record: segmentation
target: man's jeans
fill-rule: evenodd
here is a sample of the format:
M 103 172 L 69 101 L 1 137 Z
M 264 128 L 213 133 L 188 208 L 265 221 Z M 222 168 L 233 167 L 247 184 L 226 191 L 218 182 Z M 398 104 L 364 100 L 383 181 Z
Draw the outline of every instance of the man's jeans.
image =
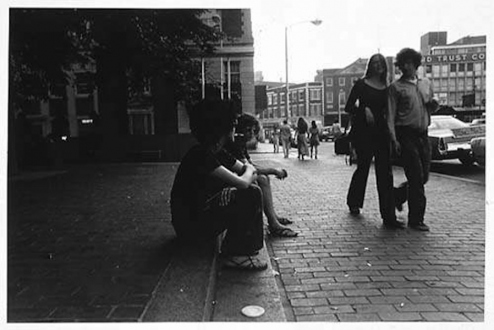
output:
M 419 132 L 405 127 L 397 127 L 396 130 L 397 139 L 401 146 L 401 159 L 407 180 L 408 185 L 403 185 L 395 191 L 395 197 L 400 201 L 400 196 L 404 194 L 408 195 L 408 209 L 409 207 L 408 222 L 409 225 L 415 225 L 424 221 L 424 216 L 426 207 L 425 184 L 429 178 L 431 154 L 431 150 L 430 143 L 428 138 L 427 131 L 423 132 Z

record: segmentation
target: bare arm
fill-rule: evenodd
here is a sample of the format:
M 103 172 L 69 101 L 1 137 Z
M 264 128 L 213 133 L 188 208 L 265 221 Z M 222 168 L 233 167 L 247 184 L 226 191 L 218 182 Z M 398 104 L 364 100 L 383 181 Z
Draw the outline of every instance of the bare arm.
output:
M 245 172 L 241 176 L 227 169 L 226 167 L 222 166 L 217 167 L 211 174 L 213 176 L 221 180 L 231 186 L 240 189 L 247 189 L 257 178 L 257 172 L 255 168 L 251 164 L 246 164 Z M 237 165 L 237 162 L 234 166 L 234 170 Z

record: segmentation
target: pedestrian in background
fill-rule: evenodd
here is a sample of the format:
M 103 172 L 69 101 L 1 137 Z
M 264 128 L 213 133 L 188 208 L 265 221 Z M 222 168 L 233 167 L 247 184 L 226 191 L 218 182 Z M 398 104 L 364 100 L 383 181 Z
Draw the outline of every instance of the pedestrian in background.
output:
M 247 142 L 252 139 L 259 127 L 259 122 L 255 117 L 247 114 L 242 114 L 238 119 L 238 123 L 236 129 L 237 133 L 233 141 L 228 142 L 225 146 L 225 150 L 243 163 L 253 165 L 257 171 L 257 177 L 256 182 L 262 190 L 263 200 L 263 209 L 267 219 L 268 223 L 269 234 L 274 237 L 295 237 L 299 234 L 284 225 L 292 224 L 292 221 L 283 217 L 279 217 L 275 211 L 272 194 L 270 174 L 280 180 L 285 179 L 288 175 L 286 170 L 281 168 L 264 167 L 253 163 L 246 147 Z
M 277 125 L 273 128 L 272 139 L 274 149 L 274 153 L 279 153 L 279 147 L 280 139 L 279 141 L 280 135 L 280 134 L 278 126 Z
M 284 154 L 284 158 L 288 158 L 289 156 L 290 147 L 291 141 L 291 129 L 287 122 L 286 118 L 284 121 L 283 119 L 283 124 L 280 129 L 280 136 L 282 144 Z
M 237 115 L 233 103 L 221 100 L 203 100 L 192 108 L 190 115 L 190 127 L 192 133 L 199 143 L 191 148 L 183 158 L 177 171 L 172 188 L 170 201 L 172 218 L 172 224 L 179 239 L 187 245 L 203 242 L 214 242 L 217 236 L 226 230 L 226 234 L 222 246 L 222 259 L 224 267 L 252 270 L 267 269 L 267 263 L 259 257 L 258 252 L 263 246 L 264 239 L 263 235 L 262 198 L 261 189 L 255 184 L 257 173 L 253 165 L 241 163 L 223 149 L 226 142 L 232 140 Z
M 344 110 L 350 114 L 352 125 L 350 136 L 351 141 L 357 156 L 357 167 L 353 174 L 347 196 L 347 204 L 352 215 L 358 215 L 364 203 L 365 192 L 371 163 L 373 158 L 375 159 L 375 170 L 379 202 L 379 209 L 384 226 L 390 228 L 403 228 L 405 224 L 396 219 L 393 191 L 393 182 L 390 147 L 390 142 L 387 124 L 385 119 L 387 103 L 388 72 L 385 57 L 380 54 L 373 54 L 368 61 L 364 77 L 356 81 L 351 91 Z
M 308 130 L 308 125 L 304 118 L 300 117 L 298 120 L 297 125 L 296 135 L 297 143 L 298 155 L 298 159 L 303 160 L 304 160 L 304 157 L 309 155 L 308 144 L 307 140 Z
M 401 77 L 390 85 L 388 95 L 387 123 L 393 150 L 401 159 L 407 180 L 407 184 L 402 184 L 395 193 L 397 208 L 401 208 L 401 204 L 408 198 L 408 226 L 414 229 L 422 231 L 429 231 L 429 227 L 424 222 L 426 206 L 425 184 L 429 177 L 431 150 L 428 137 L 428 127 L 430 123 L 430 113 L 436 110 L 438 103 L 433 98 L 433 91 L 431 82 L 426 78 L 418 78 L 417 69 L 421 65 L 422 55 L 413 49 L 404 47 L 397 55 L 395 64 L 402 73 Z
M 320 133 L 315 121 L 313 120 L 311 123 L 311 128 L 309 129 L 310 139 L 309 137 L 310 151 L 310 157 L 313 158 L 313 154 L 314 154 L 314 158 L 317 159 L 318 153 L 318 147 L 320 143 L 319 138 L 319 133 Z

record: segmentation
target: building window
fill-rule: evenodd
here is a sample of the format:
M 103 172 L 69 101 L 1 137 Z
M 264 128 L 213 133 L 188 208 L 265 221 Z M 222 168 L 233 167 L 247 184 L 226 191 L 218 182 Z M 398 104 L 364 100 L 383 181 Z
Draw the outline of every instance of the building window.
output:
M 94 87 L 92 75 L 91 73 L 77 73 L 76 75 L 75 88 L 75 94 L 81 96 L 86 96 L 90 94 L 92 94 Z
M 436 92 L 437 91 L 440 89 L 440 83 L 439 79 L 435 79 L 434 81 L 433 79 L 433 88 Z
M 315 104 L 315 114 L 316 116 L 323 115 L 322 110 L 322 105 L 320 104 Z
M 297 91 L 290 91 L 290 101 L 293 102 L 297 102 L 297 93 L 298 95 Z
M 331 78 L 326 78 L 326 86 L 331 87 L 333 86 L 333 78 L 329 77 Z
M 451 106 L 455 106 L 456 104 L 456 94 L 454 93 L 450 93 L 449 96 L 448 104 Z
M 305 95 L 304 90 L 299 90 L 298 93 L 298 101 L 300 102 L 304 102 L 305 100 Z
M 475 90 L 481 90 L 482 88 L 481 83 L 481 79 L 480 77 L 476 77 L 474 83 Z
M 340 91 L 339 96 L 339 103 L 340 107 L 344 106 L 346 102 L 346 95 L 345 91 Z
M 426 65 L 425 68 L 426 74 L 431 74 L 432 72 L 432 65 Z
M 473 74 L 473 63 L 467 63 L 467 76 L 472 76 Z
M 439 78 L 440 72 L 440 66 L 438 65 L 434 65 L 432 66 L 433 76 L 437 78 L 438 76 Z
M 280 102 L 281 104 L 285 104 L 285 95 L 287 95 L 283 92 L 281 92 L 280 95 Z
M 442 65 L 441 68 L 441 73 L 442 77 L 448 77 L 448 72 L 449 74 L 448 68 L 449 70 L 449 65 L 445 64 L 446 65 Z
M 466 90 L 469 91 L 473 90 L 473 78 L 467 78 L 466 81 Z
M 273 97 L 273 105 L 277 106 L 278 104 L 278 94 L 274 94 Z
M 454 79 L 449 79 L 449 90 L 455 90 L 456 88 L 456 80 Z
M 448 80 L 446 79 L 442 79 L 440 80 L 441 86 L 441 91 L 447 91 L 448 84 Z
M 339 86 L 345 86 L 345 77 L 339 77 Z
M 272 94 L 268 94 L 268 105 L 272 105 L 272 101 L 274 101 L 272 99 L 273 95 Z
M 223 61 L 223 87 L 224 85 L 223 91 L 223 95 L 225 99 L 234 99 L 241 100 L 241 86 L 240 65 L 240 61 Z
M 482 71 L 482 63 L 476 63 L 475 62 L 474 67 L 475 76 L 480 76 Z
M 464 91 L 465 87 L 465 83 L 464 79 L 459 79 L 458 82 L 458 90 L 463 91 Z
M 333 103 L 333 95 L 332 91 L 327 91 L 326 94 L 326 103 Z
M 154 115 L 152 109 L 128 109 L 129 123 L 129 131 L 131 135 L 154 135 Z
M 454 64 L 450 64 L 450 75 L 451 77 L 455 77 L 456 75 L 457 65 L 456 63 Z
M 310 89 L 310 100 L 318 101 L 321 100 L 321 91 L 318 89 Z

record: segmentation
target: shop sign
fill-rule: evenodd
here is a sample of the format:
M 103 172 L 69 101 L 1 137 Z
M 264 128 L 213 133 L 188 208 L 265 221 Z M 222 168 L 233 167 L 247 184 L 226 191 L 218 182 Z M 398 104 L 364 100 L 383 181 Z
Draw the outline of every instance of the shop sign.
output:
M 429 55 L 424 57 L 425 64 L 426 63 L 445 63 L 454 62 L 477 61 L 485 61 L 486 59 L 486 53 L 472 53 L 470 54 L 463 54 L 441 55 Z

